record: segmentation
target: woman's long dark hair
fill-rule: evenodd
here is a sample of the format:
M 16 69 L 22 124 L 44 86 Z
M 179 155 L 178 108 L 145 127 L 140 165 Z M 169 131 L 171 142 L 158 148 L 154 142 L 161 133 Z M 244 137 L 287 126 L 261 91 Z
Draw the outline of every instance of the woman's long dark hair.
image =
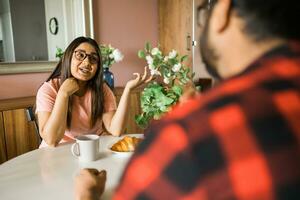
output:
M 71 62 L 74 50 L 82 43 L 87 43 L 91 45 L 95 48 L 96 52 L 100 59 L 97 64 L 98 66 L 95 76 L 90 80 L 88 81 L 87 86 L 91 91 L 92 96 L 91 101 L 91 110 L 92 112 L 90 118 L 90 126 L 93 127 L 100 116 L 102 116 L 103 112 L 104 99 L 103 96 L 103 75 L 102 64 L 99 46 L 96 41 L 90 38 L 86 37 L 78 37 L 70 43 L 56 67 L 52 73 L 46 81 L 56 78 L 60 79 L 59 85 L 60 83 L 60 87 L 66 79 L 72 77 L 71 70 Z M 67 126 L 69 129 L 71 125 L 72 111 L 72 95 L 69 99 L 67 118 Z

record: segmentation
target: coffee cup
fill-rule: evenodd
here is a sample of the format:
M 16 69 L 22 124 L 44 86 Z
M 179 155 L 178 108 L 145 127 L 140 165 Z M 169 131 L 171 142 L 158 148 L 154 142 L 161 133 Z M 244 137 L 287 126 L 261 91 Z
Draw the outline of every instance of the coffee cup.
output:
M 82 161 L 87 162 L 97 160 L 97 159 L 99 152 L 99 136 L 94 134 L 90 134 L 86 135 L 76 136 L 76 143 L 73 144 L 71 148 L 71 151 L 74 156 L 78 157 L 79 161 Z

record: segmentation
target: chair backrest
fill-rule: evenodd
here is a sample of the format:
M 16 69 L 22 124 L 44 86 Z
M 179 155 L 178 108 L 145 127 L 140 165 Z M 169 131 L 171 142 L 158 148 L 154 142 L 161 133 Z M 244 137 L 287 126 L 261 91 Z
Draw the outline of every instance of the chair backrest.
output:
M 200 87 L 200 91 L 203 92 L 212 88 L 213 84 L 213 82 L 212 78 L 199 78 L 198 81 L 195 82 L 195 86 L 198 87 Z
M 42 140 L 42 137 L 40 136 L 38 124 L 34 111 L 34 109 L 35 111 L 34 106 L 33 106 L 26 108 L 26 110 L 27 120 L 33 122 L 34 124 L 35 130 L 37 137 L 38 143 L 40 144 Z

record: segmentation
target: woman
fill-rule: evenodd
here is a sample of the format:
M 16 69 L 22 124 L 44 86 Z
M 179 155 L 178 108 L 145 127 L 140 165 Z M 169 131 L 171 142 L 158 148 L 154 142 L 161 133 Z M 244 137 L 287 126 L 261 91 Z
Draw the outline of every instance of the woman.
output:
M 146 68 L 143 76 L 141 78 L 140 74 L 135 73 L 136 79 L 127 82 L 117 109 L 115 98 L 112 92 L 109 88 L 103 81 L 103 74 L 99 47 L 96 41 L 90 38 L 80 37 L 74 40 L 67 48 L 62 58 L 48 79 L 38 90 L 36 102 L 39 127 L 40 134 L 43 139 L 41 146 L 55 146 L 59 143 L 69 141 L 82 134 L 94 133 L 99 135 L 104 133 L 103 124 L 106 131 L 115 136 L 119 136 L 122 132 L 124 128 L 129 99 L 130 91 L 136 87 L 151 80 L 152 77 L 146 80 L 147 75 Z

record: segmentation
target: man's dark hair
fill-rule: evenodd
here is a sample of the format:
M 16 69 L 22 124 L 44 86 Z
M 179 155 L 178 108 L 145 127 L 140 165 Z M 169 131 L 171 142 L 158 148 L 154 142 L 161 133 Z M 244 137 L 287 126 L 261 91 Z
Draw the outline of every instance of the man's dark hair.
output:
M 300 0 L 289 0 L 285 1 L 281 0 L 232 0 L 232 7 L 236 12 L 238 16 L 245 20 L 245 24 L 244 31 L 251 37 L 257 41 L 272 38 L 276 38 L 298 40 L 300 39 L 300 26 L 299 22 L 300 16 Z
M 247 34 L 255 40 L 260 41 L 266 39 L 276 38 L 292 40 L 300 40 L 300 27 L 299 23 L 300 15 L 300 0 L 289 0 L 285 1 L 281 0 L 232 0 L 232 9 L 236 12 L 238 16 L 245 20 L 245 26 L 243 30 Z M 218 0 L 208 0 L 211 9 Z

